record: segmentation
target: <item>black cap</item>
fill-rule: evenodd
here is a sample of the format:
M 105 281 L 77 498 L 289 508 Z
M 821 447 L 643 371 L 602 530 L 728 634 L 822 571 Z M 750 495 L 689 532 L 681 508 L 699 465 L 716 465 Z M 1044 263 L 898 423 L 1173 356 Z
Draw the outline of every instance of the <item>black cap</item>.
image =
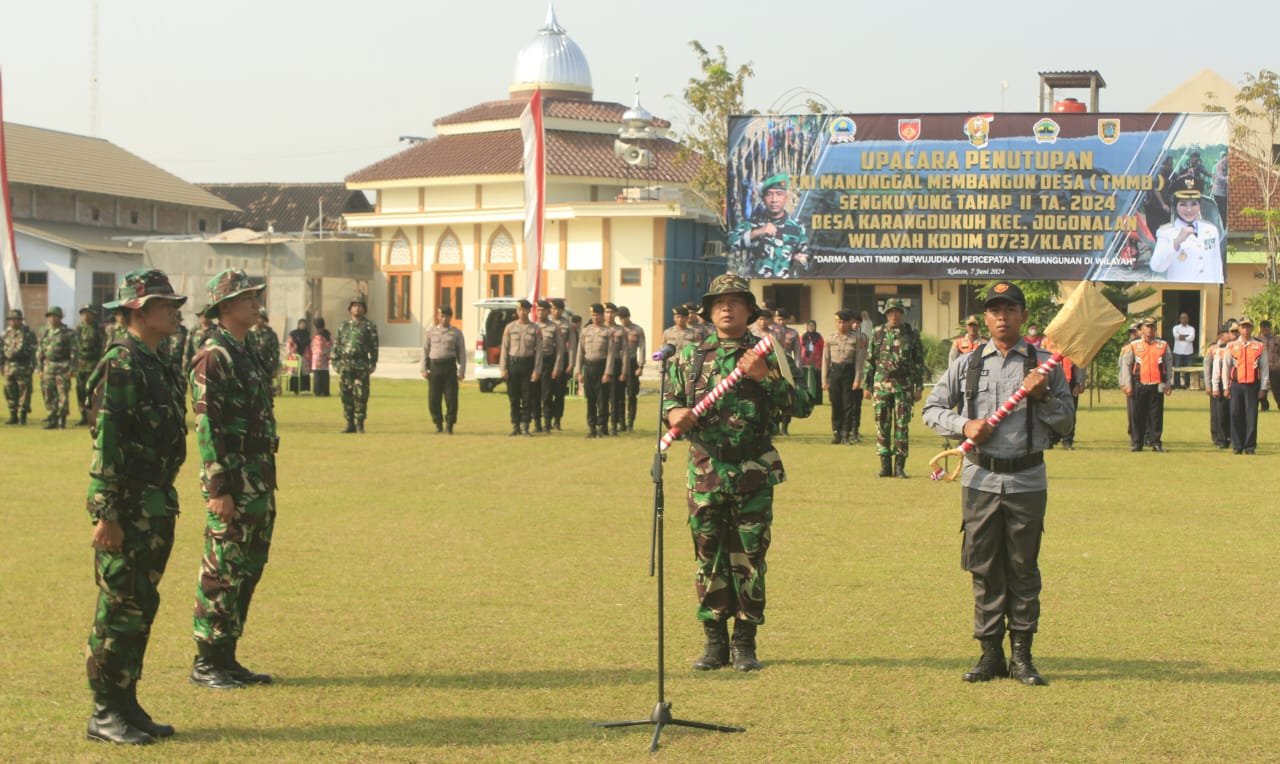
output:
M 86 304 L 80 308 L 78 312 L 82 314 L 87 312 L 93 314 L 97 312 L 95 306 L 91 304 Z
M 776 308 L 774 312 L 776 317 L 779 317 L 785 319 L 789 319 L 792 315 L 784 308 Z
M 672 309 L 672 313 L 675 315 L 688 317 L 689 313 L 688 308 L 683 305 L 678 305 Z
M 617 307 L 614 303 L 610 302 L 603 303 L 603 308 L 606 310 L 615 311 L 616 313 Z
M 984 308 L 996 302 L 1004 301 L 1013 303 L 1024 309 L 1026 305 L 1025 298 L 1021 289 L 1010 281 L 998 281 L 987 290 L 984 300 Z
M 550 300 L 552 307 L 563 310 L 565 307 L 565 303 L 563 299 L 559 298 L 554 298 Z
M 439 307 L 439 312 L 444 316 L 453 317 L 453 312 L 452 308 L 448 305 L 443 305 Z
M 774 314 L 773 310 L 766 308 L 759 308 L 757 314 L 757 318 L 763 317 L 764 318 L 772 318 Z
M 589 309 L 592 314 L 604 314 L 604 306 L 599 303 L 592 303 Z
M 631 314 L 629 308 L 625 306 L 620 306 L 617 310 L 617 315 L 621 318 L 630 318 Z
M 521 298 L 517 303 L 518 306 L 528 309 L 532 307 L 532 303 L 529 300 Z
M 537 301 L 537 307 L 542 308 L 551 309 L 552 305 L 550 301 L 545 299 L 541 299 Z
M 1175 178 L 1170 182 L 1172 189 L 1172 196 L 1178 200 L 1199 200 L 1204 193 L 1204 185 L 1194 172 Z
M 838 320 L 843 321 L 852 321 L 855 317 L 855 313 L 851 310 L 843 309 L 838 311 L 837 311 L 835 315 Z

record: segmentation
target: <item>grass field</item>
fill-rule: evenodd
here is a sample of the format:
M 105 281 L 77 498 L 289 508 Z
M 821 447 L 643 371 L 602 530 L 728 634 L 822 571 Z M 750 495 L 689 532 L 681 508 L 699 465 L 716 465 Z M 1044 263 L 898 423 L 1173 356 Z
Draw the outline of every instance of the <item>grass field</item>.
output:
M 286 397 L 278 406 L 281 432 L 279 514 L 272 556 L 239 652 L 246 665 L 277 675 L 275 686 L 218 693 L 189 685 L 191 613 L 203 523 L 194 446 L 179 481 L 183 510 L 140 696 L 156 717 L 178 727 L 178 737 L 147 749 L 121 751 L 82 740 L 90 704 L 81 657 L 95 598 L 84 497 L 90 443 L 85 431 L 0 427 L 0 759 L 19 761 L 633 761 L 647 759 L 648 728 L 600 731 L 590 721 L 647 717 L 655 701 L 655 582 L 647 576 L 653 486 L 649 477 L 656 396 L 642 398 L 642 432 L 606 441 L 583 439 L 583 402 L 570 400 L 565 433 L 536 438 L 506 438 L 505 396 L 463 387 L 461 424 L 453 438 L 429 433 L 424 382 L 375 380 L 367 435 L 342 437 L 339 400 Z M 1041 561 L 1045 585 L 1036 663 L 1052 685 L 1028 689 L 1008 680 L 968 686 L 959 677 L 974 659 L 969 576 L 959 569 L 959 488 L 922 477 L 941 441 L 915 420 L 909 480 L 876 480 L 874 446 L 829 447 L 828 408 L 822 407 L 778 443 L 791 479 L 778 489 L 760 674 L 694 673 L 688 663 L 701 652 L 701 630 L 693 619 L 692 552 L 684 522 L 683 445 L 675 445 L 666 478 L 667 694 L 677 717 L 746 726 L 736 735 L 668 728 L 658 756 L 672 761 L 1030 760 L 1275 760 L 1280 757 L 1280 512 L 1276 466 L 1280 413 L 1262 413 L 1259 456 L 1238 458 L 1209 446 L 1204 396 L 1180 392 L 1166 413 L 1166 454 L 1129 454 L 1119 395 L 1081 411 L 1077 451 L 1049 453 L 1050 501 Z

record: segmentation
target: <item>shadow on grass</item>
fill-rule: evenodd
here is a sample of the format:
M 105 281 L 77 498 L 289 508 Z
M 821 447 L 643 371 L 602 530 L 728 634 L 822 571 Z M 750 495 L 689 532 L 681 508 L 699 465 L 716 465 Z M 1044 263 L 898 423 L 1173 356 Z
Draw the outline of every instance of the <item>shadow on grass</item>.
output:
M 184 727 L 174 743 L 204 744 L 222 741 L 274 743 L 346 743 L 362 745 L 421 747 L 493 746 L 526 743 L 547 743 L 587 739 L 599 736 L 586 719 L 554 718 L 508 718 L 487 716 L 405 719 L 382 723 L 316 724 L 267 728 L 223 726 L 208 728 Z
M 655 674 L 652 670 L 632 669 L 492 671 L 460 674 L 405 673 L 377 675 L 320 675 L 293 677 L 282 680 L 282 684 L 301 687 L 315 686 L 338 687 L 494 689 L 514 688 L 551 689 L 636 684 L 654 681 Z
M 1265 669 L 1236 671 L 1212 669 L 1197 661 L 1172 661 L 1083 657 L 1058 657 L 1048 654 L 1036 656 L 1036 665 L 1046 677 L 1067 682 L 1109 681 L 1128 680 L 1159 682 L 1245 685 L 1264 684 L 1271 685 L 1280 682 L 1280 670 Z M 941 658 L 937 657 L 893 658 L 874 656 L 840 659 L 783 659 L 770 661 L 770 665 L 807 667 L 844 666 L 858 668 L 919 669 L 964 672 L 978 656 L 976 652 L 970 657 Z

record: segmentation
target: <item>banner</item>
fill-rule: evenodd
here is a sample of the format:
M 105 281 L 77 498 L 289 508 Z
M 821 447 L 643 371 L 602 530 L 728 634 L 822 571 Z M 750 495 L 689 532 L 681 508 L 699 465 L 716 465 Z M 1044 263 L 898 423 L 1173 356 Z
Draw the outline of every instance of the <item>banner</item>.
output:
M 7 305 L 9 310 L 23 310 L 19 278 L 18 258 L 13 227 L 12 206 L 9 191 L 3 111 L 3 89 L 2 74 L 0 74 L 0 262 L 0 273 L 3 277 Z
M 1041 279 L 1222 283 L 1225 267 L 1228 119 L 1226 114 L 1000 113 L 990 114 L 739 116 L 730 119 L 726 199 L 729 269 L 747 278 L 786 279 L 824 278 Z
M 544 243 L 545 196 L 545 139 L 541 93 L 540 89 L 535 91 L 520 119 L 523 148 L 524 193 L 526 210 L 523 231 L 528 272 L 528 300 L 536 305 L 540 290 Z

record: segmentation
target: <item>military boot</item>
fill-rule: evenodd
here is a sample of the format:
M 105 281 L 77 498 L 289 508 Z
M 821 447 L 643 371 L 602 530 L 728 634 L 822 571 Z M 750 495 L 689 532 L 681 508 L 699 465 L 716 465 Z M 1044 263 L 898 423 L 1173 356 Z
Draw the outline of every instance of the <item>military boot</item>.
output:
M 354 418 L 348 417 L 346 421 L 347 423 L 345 429 L 340 432 L 343 434 L 348 434 L 355 433 L 356 429 L 355 425 Z
M 984 682 L 999 677 L 1008 677 L 1009 673 L 1002 647 L 1003 641 L 1002 637 L 981 638 L 982 654 L 976 664 L 962 676 L 965 682 Z
M 586 437 L 590 439 L 598 438 L 597 429 L 594 425 L 590 426 L 589 431 Z
M 15 425 L 19 423 L 19 416 L 16 410 L 11 411 L 10 418 L 4 424 L 11 425 Z
M 438 435 L 443 432 L 443 422 L 435 422 L 435 431 Z
M 789 436 L 789 422 L 785 421 L 781 425 L 781 434 L 784 436 Z
M 747 672 L 761 670 L 762 664 L 756 659 L 756 643 L 757 623 L 736 619 L 732 639 L 732 657 L 733 667 L 736 671 Z
M 892 457 L 889 455 L 880 455 L 880 470 L 877 476 L 881 478 L 890 477 L 893 471 Z
M 244 687 L 244 683 L 233 677 L 229 672 L 226 663 L 225 649 L 221 646 L 198 642 L 198 654 L 193 664 L 190 680 L 193 684 L 213 689 L 236 689 Z
M 1034 666 L 1031 651 L 1033 639 L 1033 633 L 1028 631 L 1010 631 L 1011 654 L 1008 668 L 1009 676 L 1028 686 L 1039 686 L 1048 685 L 1047 681 L 1040 675 Z
M 365 432 L 364 420 L 359 418 L 356 422 L 356 429 L 357 433 L 362 434 Z
M 60 414 L 58 420 L 58 429 L 66 429 L 66 418 L 67 420 L 66 414 Z
M 861 443 L 861 438 L 859 432 L 856 430 L 854 430 L 851 435 L 846 437 L 846 442 L 852 444 Z
M 113 687 L 107 692 L 94 691 L 94 712 L 88 723 L 86 734 L 88 740 L 127 745 L 145 745 L 155 742 L 155 737 L 129 723 L 126 718 L 127 706 L 125 691 L 117 687 Z
M 521 427 L 523 435 L 527 437 L 531 437 L 534 435 L 531 431 L 529 422 L 524 422 Z
M 137 699 L 137 683 L 135 680 L 128 688 L 126 696 L 126 705 L 124 711 L 125 720 L 133 727 L 142 731 L 156 738 L 167 738 L 176 734 L 173 726 L 155 722 L 146 710 L 141 707 Z
M 83 426 L 87 426 L 90 424 L 88 411 L 82 410 L 80 419 L 77 423 L 76 427 Z
M 542 434 L 544 431 L 541 420 L 540 419 L 534 423 L 534 433 L 538 434 Z
M 24 411 L 19 414 L 19 424 L 25 426 L 27 423 L 28 416 L 28 412 Z
M 730 660 L 730 649 L 728 627 L 725 621 L 702 621 L 706 639 L 704 655 L 693 663 L 693 669 L 701 671 L 714 670 L 729 664 Z
M 556 431 L 561 431 L 561 418 L 557 416 L 554 420 L 554 426 Z
M 905 472 L 905 466 L 906 456 L 898 455 L 895 460 L 894 476 L 896 477 L 905 479 L 909 477 Z
M 41 428 L 47 430 L 58 429 L 58 420 L 56 415 L 51 414 L 45 421 L 45 425 Z
M 236 655 L 237 641 L 232 640 L 226 648 L 226 658 L 224 662 L 227 674 L 244 685 L 259 684 L 272 684 L 273 680 L 271 675 L 253 672 L 238 662 Z
M 833 431 L 833 437 L 830 444 L 840 444 L 844 442 L 844 438 L 843 434 L 839 431 Z
M 509 436 L 520 436 L 520 429 L 518 423 L 513 423 L 511 433 L 510 431 Z
M 454 430 L 454 425 L 453 421 L 446 424 L 446 432 L 448 435 L 452 435 Z

